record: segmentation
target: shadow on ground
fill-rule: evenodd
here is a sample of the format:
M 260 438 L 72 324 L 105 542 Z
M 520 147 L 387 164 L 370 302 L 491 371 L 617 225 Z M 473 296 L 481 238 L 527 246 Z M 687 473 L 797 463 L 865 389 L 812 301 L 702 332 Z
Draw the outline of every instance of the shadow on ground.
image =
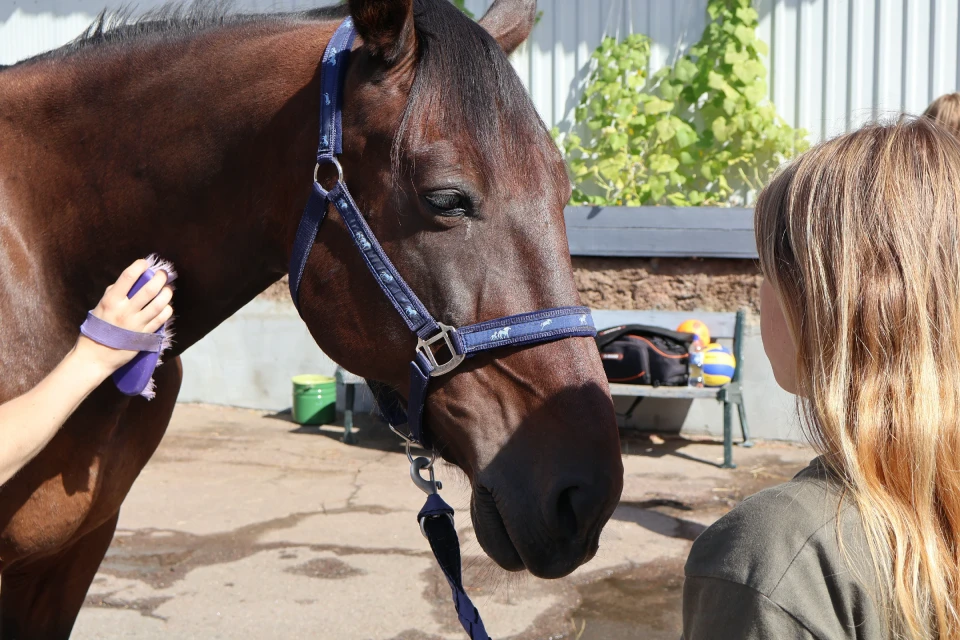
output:
M 659 458 L 666 456 L 671 456 L 689 461 L 716 467 L 720 465 L 713 460 L 688 454 L 682 450 L 692 444 L 716 446 L 718 457 L 722 456 L 723 442 L 700 439 L 689 439 L 675 433 L 662 434 L 634 429 L 620 428 L 621 450 L 623 455 Z
M 395 434 L 391 432 L 388 425 L 375 415 L 362 413 L 355 413 L 353 419 L 353 429 L 354 441 L 352 445 L 360 448 L 392 453 L 402 450 L 403 444 L 400 438 Z M 295 435 L 320 436 L 339 442 L 343 442 L 345 430 L 344 425 L 344 413 L 338 412 L 336 423 L 328 425 L 317 426 L 301 425 L 294 423 L 290 409 L 281 412 L 266 414 L 265 418 L 287 423 L 290 428 L 288 432 Z
M 688 439 L 674 433 L 660 434 L 632 429 L 620 429 L 621 451 L 623 455 L 657 458 L 667 456 L 715 467 L 720 466 L 716 461 L 707 457 L 700 457 L 686 453 L 683 449 L 693 444 L 701 445 L 708 444 L 716 447 L 718 459 L 722 454 L 722 442 Z M 359 413 L 354 415 L 353 431 L 355 440 L 353 446 L 385 452 L 395 452 L 402 448 L 402 442 L 398 436 L 390 431 L 389 426 L 375 415 Z M 286 423 L 290 426 L 289 433 L 296 435 L 321 436 L 342 443 L 344 435 L 344 414 L 339 412 L 335 424 L 318 426 L 299 425 L 294 422 L 290 410 L 269 414 L 265 414 L 265 418 Z

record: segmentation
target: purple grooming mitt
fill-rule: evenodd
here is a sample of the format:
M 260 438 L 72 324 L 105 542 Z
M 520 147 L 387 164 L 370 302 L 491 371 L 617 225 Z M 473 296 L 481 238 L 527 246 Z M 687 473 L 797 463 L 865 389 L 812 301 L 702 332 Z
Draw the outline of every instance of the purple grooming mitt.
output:
M 155 370 L 161 363 L 161 354 L 171 346 L 172 330 L 172 318 L 153 334 L 129 331 L 108 323 L 88 313 L 87 319 L 80 328 L 82 334 L 99 343 L 112 348 L 126 350 L 135 350 L 139 352 L 132 360 L 114 373 L 112 379 L 119 390 L 127 396 L 141 396 L 148 400 L 155 398 L 155 385 L 152 377 Z M 147 258 L 148 266 L 129 291 L 126 297 L 131 298 L 161 270 L 168 274 L 168 285 L 177 277 L 172 264 L 159 258 L 154 254 Z

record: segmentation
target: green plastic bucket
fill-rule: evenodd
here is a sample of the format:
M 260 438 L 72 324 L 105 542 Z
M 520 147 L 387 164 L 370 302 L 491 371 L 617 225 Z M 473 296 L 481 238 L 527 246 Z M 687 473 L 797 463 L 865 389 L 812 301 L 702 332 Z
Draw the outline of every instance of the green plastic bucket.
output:
M 334 378 L 317 375 L 301 375 L 293 378 L 293 396 L 292 415 L 294 422 L 303 425 L 319 425 L 332 424 L 336 419 L 336 382 Z

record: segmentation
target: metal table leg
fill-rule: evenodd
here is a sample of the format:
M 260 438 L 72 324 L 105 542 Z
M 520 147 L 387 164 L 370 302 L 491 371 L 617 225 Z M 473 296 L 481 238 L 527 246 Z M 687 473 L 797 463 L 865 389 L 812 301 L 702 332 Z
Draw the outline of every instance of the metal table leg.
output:
M 355 400 L 355 385 L 348 383 L 344 385 L 345 397 L 344 428 L 344 434 L 342 440 L 345 444 L 354 445 L 358 442 L 356 435 L 353 430 L 353 415 Z
M 750 438 L 748 425 L 744 403 L 741 398 L 741 402 L 737 404 L 743 440 L 741 446 L 747 448 L 753 447 L 754 443 Z
M 724 422 L 723 426 L 724 442 L 724 461 L 721 468 L 733 469 L 737 466 L 733 463 L 732 440 L 732 417 L 733 407 L 730 402 L 723 402 Z

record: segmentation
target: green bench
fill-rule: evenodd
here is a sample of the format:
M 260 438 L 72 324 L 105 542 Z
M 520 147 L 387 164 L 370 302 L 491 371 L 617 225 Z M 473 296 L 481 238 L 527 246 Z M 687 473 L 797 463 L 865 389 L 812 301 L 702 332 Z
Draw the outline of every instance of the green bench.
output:
M 680 400 L 711 399 L 723 403 L 724 431 L 724 468 L 734 468 L 732 449 L 733 411 L 735 406 L 738 411 L 744 448 L 752 446 L 743 401 L 741 382 L 743 358 L 742 353 L 742 342 L 745 313 L 701 313 L 646 311 L 614 311 L 594 310 L 593 314 L 596 326 L 601 329 L 626 324 L 641 324 L 664 327 L 672 329 L 691 317 L 704 321 L 711 330 L 711 337 L 716 340 L 731 340 L 737 364 L 733 380 L 723 387 L 657 387 L 645 385 L 610 384 L 611 396 L 637 398 L 627 414 L 628 418 L 643 398 L 673 399 Z M 354 404 L 359 398 L 358 387 L 362 389 L 366 381 L 339 367 L 335 376 L 345 390 L 344 443 L 356 444 L 356 435 L 353 429 L 353 415 L 356 410 L 364 410 Z
M 741 446 L 752 447 L 742 392 L 743 355 L 742 351 L 745 314 L 743 310 L 733 313 L 711 313 L 644 311 L 609 311 L 597 310 L 592 313 L 599 330 L 626 324 L 642 324 L 673 329 L 686 319 L 695 318 L 705 322 L 710 329 L 712 341 L 732 340 L 732 351 L 736 359 L 736 367 L 733 379 L 730 383 L 721 387 L 672 387 L 610 383 L 611 395 L 615 397 L 632 397 L 636 399 L 624 417 L 630 418 L 642 399 L 649 398 L 684 400 L 711 399 L 723 404 L 724 468 L 735 468 L 733 461 L 733 411 L 737 409 L 743 440 Z

